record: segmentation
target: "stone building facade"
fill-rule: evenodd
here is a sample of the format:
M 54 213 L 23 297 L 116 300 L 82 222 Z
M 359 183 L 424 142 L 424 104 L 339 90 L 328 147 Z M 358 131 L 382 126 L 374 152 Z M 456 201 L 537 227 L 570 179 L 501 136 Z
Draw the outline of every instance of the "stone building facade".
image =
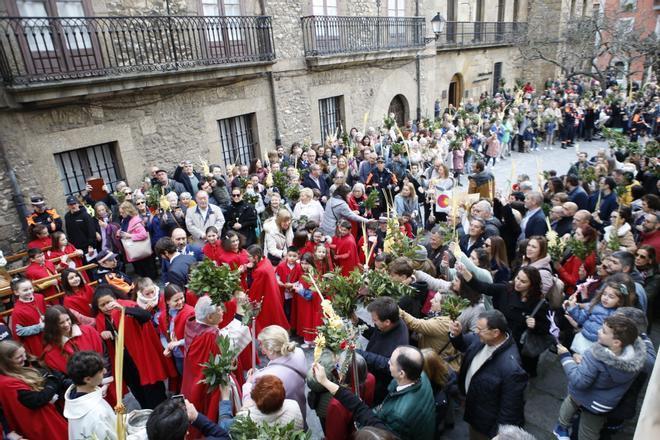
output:
M 416 0 L 369 1 L 365 0 L 216 0 L 170 0 L 170 16 L 224 15 L 270 16 L 268 37 L 259 36 L 241 48 L 266 44 L 276 57 L 260 56 L 228 63 L 166 63 L 155 69 L 112 69 L 71 77 L 39 77 L 39 68 L 26 69 L 26 79 L 5 66 L 5 86 L 0 89 L 0 142 L 4 154 L 0 159 L 0 248 L 7 253 L 23 248 L 25 241 L 20 222 L 20 194 L 30 211 L 29 196 L 39 194 L 62 213 L 66 194 L 76 193 L 90 174 L 102 174 L 109 181 L 121 179 L 136 187 L 152 164 L 171 169 L 183 159 L 216 163 L 244 161 L 246 157 L 262 157 L 278 143 L 321 142 L 331 126 L 351 127 L 380 126 L 383 116 L 394 108 L 404 120 L 433 115 L 436 99 L 442 107 L 492 91 L 501 78 L 509 88 L 523 73 L 507 34 L 523 31 L 529 12 L 528 0 Z M 324 15 L 353 17 L 353 21 L 331 18 L 362 39 L 365 32 L 397 32 L 398 21 L 369 28 L 375 17 L 422 17 L 404 37 L 411 42 L 395 48 L 377 46 L 357 51 L 340 47 L 332 53 L 312 53 L 315 49 L 304 34 L 301 17 L 318 16 L 320 10 Z M 161 0 L 80 0 L 77 8 L 60 11 L 55 0 L 44 0 L 44 15 L 74 16 L 119 17 L 126 23 L 155 23 L 157 18 L 145 19 L 139 17 L 166 15 L 168 3 Z M 117 35 L 105 29 L 86 43 L 102 65 L 109 52 L 103 45 L 119 44 Z M 51 44 L 17 37 L 14 43 L 0 39 L 6 61 L 20 53 Z M 19 0 L 9 0 L 0 6 L 0 21 L 6 29 L 11 16 L 40 13 Z M 430 21 L 438 12 L 450 21 L 436 42 Z M 319 22 L 309 18 L 316 43 L 320 32 L 335 38 L 342 31 L 326 31 Z M 66 31 L 90 28 L 90 22 L 74 25 L 66 21 L 59 25 Z M 216 38 L 205 32 L 206 42 L 233 42 L 231 34 Z M 163 39 L 131 43 L 167 46 L 167 34 Z M 179 26 L 177 19 L 162 18 L 161 26 Z M 13 27 L 26 22 L 14 19 Z M 12 168 L 16 179 L 9 179 Z

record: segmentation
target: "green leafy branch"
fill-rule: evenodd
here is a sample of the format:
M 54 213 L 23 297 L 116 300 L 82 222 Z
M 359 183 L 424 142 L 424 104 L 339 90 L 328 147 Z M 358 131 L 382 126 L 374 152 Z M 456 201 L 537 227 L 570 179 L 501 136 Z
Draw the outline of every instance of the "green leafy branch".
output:
M 207 385 L 209 394 L 214 389 L 223 386 L 229 385 L 229 376 L 236 368 L 236 359 L 239 353 L 236 349 L 232 347 L 231 343 L 228 337 L 224 336 L 218 336 L 216 342 L 220 350 L 219 354 L 210 354 L 208 362 L 201 364 L 204 377 L 199 383 Z
M 230 435 L 233 440 L 311 440 L 311 431 L 307 432 L 295 428 L 293 420 L 285 425 L 275 423 L 271 424 L 264 422 L 257 423 L 248 416 L 243 416 L 235 417 L 232 425 L 230 429 Z
M 232 299 L 235 291 L 241 290 L 240 277 L 238 270 L 232 270 L 226 263 L 218 267 L 211 259 L 206 259 L 195 266 L 190 275 L 190 279 L 187 287 L 191 289 L 198 296 L 202 296 L 206 294 L 211 298 L 213 304 L 220 305 Z

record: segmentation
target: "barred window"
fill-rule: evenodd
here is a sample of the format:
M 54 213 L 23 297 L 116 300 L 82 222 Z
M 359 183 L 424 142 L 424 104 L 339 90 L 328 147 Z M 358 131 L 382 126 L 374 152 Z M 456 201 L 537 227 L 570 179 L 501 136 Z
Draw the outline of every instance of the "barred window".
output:
M 334 138 L 341 136 L 341 131 L 344 124 L 343 123 L 342 107 L 343 95 L 319 100 L 319 110 L 321 134 L 321 142 L 323 143 L 330 137 Z
M 222 152 L 222 156 L 225 166 L 231 164 L 236 164 L 249 165 L 251 159 L 255 157 L 255 138 L 253 134 L 253 126 L 255 123 L 256 115 L 253 113 L 225 119 L 218 121 L 220 133 L 220 141 Z
M 86 186 L 86 181 L 90 178 L 102 178 L 111 191 L 114 191 L 114 185 L 122 179 L 121 171 L 117 159 L 115 143 L 106 143 L 55 154 L 54 157 L 66 195 L 72 195 L 80 193 Z

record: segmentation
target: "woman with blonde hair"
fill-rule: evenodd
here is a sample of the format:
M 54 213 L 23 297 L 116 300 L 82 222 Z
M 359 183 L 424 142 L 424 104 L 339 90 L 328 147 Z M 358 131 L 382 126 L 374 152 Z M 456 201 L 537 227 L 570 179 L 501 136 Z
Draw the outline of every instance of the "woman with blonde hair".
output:
M 149 240 L 149 235 L 145 227 L 137 208 L 131 202 L 125 201 L 119 205 L 119 213 L 121 218 L 120 229 L 117 233 L 117 237 L 121 239 L 129 239 L 133 242 L 137 242 Z M 124 254 L 127 262 L 132 263 L 135 271 L 141 277 L 157 278 L 155 263 L 152 254 L 141 259 L 135 259 L 130 257 L 124 248 Z M 136 200 L 136 203 L 146 203 L 146 200 Z
M 415 218 L 419 209 L 419 205 L 416 191 L 413 184 L 410 181 L 402 184 L 401 192 L 394 197 L 394 204 L 398 216 L 402 216 L 406 213 L 410 213 Z
M 14 438 L 38 439 L 47 438 L 58 440 L 66 440 L 68 431 L 67 423 L 51 401 L 58 395 L 63 395 L 64 389 L 60 377 L 43 370 L 32 367 L 28 363 L 30 359 L 22 345 L 14 341 L 7 340 L 0 342 L 0 405 L 8 425 L 6 427 L 14 433 Z
M 283 327 L 276 325 L 271 325 L 262 329 L 258 336 L 259 345 L 262 352 L 269 360 L 266 367 L 256 372 L 249 372 L 246 382 L 243 387 L 244 405 L 249 405 L 251 391 L 258 378 L 268 375 L 273 375 L 280 379 L 284 385 L 286 399 L 295 400 L 299 405 L 304 420 L 306 413 L 305 382 L 307 370 L 306 360 L 303 350 L 294 342 L 290 341 L 288 332 Z
M 292 218 L 291 212 L 286 209 L 281 208 L 274 217 L 267 220 L 264 224 L 264 254 L 271 262 L 273 266 L 277 266 L 281 260 L 286 254 L 288 246 L 292 244 L 293 239 Z

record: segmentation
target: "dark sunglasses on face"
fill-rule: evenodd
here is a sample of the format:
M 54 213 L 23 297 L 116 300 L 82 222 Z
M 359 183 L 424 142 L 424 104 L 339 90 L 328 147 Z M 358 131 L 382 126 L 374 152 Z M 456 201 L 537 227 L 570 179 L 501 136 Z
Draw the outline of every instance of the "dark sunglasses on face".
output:
M 239 195 L 241 194 L 232 194 L 232 197 L 236 198 L 241 196 Z

